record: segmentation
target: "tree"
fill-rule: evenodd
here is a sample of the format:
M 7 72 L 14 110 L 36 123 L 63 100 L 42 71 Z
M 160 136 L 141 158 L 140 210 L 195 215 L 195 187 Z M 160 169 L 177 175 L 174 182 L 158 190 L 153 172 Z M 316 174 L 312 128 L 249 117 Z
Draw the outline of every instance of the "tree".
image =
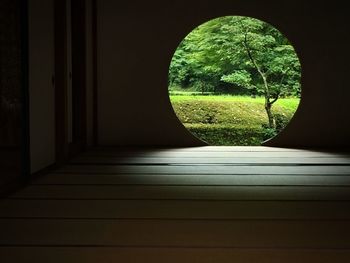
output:
M 272 112 L 272 105 L 282 96 L 298 96 L 300 92 L 300 65 L 297 55 L 289 42 L 280 32 L 270 25 L 262 21 L 252 18 L 236 16 L 228 16 L 212 20 L 196 28 L 183 40 L 175 54 L 171 65 L 170 78 L 182 87 L 186 78 L 189 85 L 195 86 L 199 83 L 207 82 L 207 88 L 215 91 L 217 86 L 223 83 L 230 84 L 232 88 L 242 88 L 248 93 L 265 96 L 265 108 L 268 118 L 270 128 L 276 128 L 276 121 Z

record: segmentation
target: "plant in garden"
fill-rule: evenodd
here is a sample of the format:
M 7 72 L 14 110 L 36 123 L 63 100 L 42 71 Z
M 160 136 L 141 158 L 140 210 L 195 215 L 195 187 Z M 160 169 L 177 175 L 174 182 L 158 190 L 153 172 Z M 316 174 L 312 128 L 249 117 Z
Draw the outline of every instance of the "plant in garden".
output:
M 293 96 L 300 96 L 300 64 L 294 49 L 289 42 L 277 29 L 262 21 L 248 17 L 228 16 L 212 20 L 196 28 L 182 41 L 174 55 L 169 69 L 169 87 L 175 85 L 185 89 L 189 87 L 194 87 L 201 92 L 207 91 L 233 93 L 240 91 L 240 94 L 249 95 L 262 95 L 265 100 L 264 106 L 268 119 L 268 129 L 277 129 L 276 119 L 272 112 L 272 106 L 280 97 Z

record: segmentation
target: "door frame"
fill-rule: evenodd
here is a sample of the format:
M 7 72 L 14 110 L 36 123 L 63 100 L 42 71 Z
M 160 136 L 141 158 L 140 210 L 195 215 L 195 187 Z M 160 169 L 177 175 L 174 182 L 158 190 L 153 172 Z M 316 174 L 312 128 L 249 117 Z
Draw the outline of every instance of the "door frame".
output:
M 86 4 L 86 0 L 71 0 L 71 20 L 72 28 L 71 26 L 72 38 L 72 91 L 72 118 L 73 122 L 72 127 L 72 143 L 69 144 L 69 155 L 73 156 L 86 149 L 87 141 L 87 124 L 86 79 Z
M 65 163 L 71 158 L 85 149 L 87 142 L 87 127 L 86 90 L 86 31 L 85 0 L 77 0 L 71 1 L 72 17 L 72 85 L 73 105 L 72 109 L 73 121 L 72 127 L 70 127 L 68 117 L 68 80 L 70 77 L 68 73 L 67 44 L 67 1 L 55 0 L 55 56 L 56 112 L 56 164 L 61 165 Z M 73 128 L 73 142 L 69 143 L 69 128 Z
M 29 22 L 28 14 L 29 10 L 28 5 L 28 0 L 20 0 L 20 16 L 21 52 L 21 147 L 21 155 L 20 159 L 21 179 L 26 182 L 30 180 L 30 172 L 31 168 L 30 161 L 30 134 L 29 111 L 29 35 L 28 20 Z
M 67 42 L 66 5 L 66 1 L 55 0 L 55 70 L 55 114 L 56 122 L 55 120 L 56 128 L 56 164 L 61 165 L 68 161 L 69 156 L 68 153 L 68 122 L 67 113 L 68 115 L 67 106 Z

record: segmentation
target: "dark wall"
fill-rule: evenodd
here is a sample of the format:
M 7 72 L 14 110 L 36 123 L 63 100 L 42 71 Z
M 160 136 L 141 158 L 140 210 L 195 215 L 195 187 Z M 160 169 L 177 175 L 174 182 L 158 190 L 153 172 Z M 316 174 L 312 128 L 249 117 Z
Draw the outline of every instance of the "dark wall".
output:
M 21 160 L 20 147 L 20 142 L 21 124 L 20 120 L 21 114 L 21 78 L 22 74 L 21 69 L 21 43 L 20 20 L 20 0 L 1 0 L 0 3 L 0 194 L 2 193 L 3 187 L 16 179 L 20 177 L 20 164 Z
M 197 145 L 202 143 L 188 133 L 176 117 L 170 104 L 167 92 L 167 79 L 169 63 L 178 44 L 193 28 L 210 19 L 226 15 L 243 15 L 255 17 L 270 23 L 286 35 L 294 45 L 302 63 L 302 100 L 299 108 L 290 124 L 279 136 L 268 142 L 269 145 L 286 146 L 323 147 L 350 146 L 350 108 L 347 103 L 350 93 L 348 86 L 350 47 L 347 8 L 339 1 L 331 1 L 327 4 L 318 2 L 296 1 L 285 2 L 279 1 L 238 0 L 196 1 L 169 1 L 159 4 L 154 1 L 129 1 L 122 3 L 118 1 L 98 0 L 97 10 L 98 50 L 98 124 L 99 144 L 104 145 Z
M 5 0 L 0 1 L 0 146 L 19 146 L 20 140 L 20 114 L 21 64 L 21 52 L 20 48 L 21 44 L 20 39 L 20 14 L 19 1 Z

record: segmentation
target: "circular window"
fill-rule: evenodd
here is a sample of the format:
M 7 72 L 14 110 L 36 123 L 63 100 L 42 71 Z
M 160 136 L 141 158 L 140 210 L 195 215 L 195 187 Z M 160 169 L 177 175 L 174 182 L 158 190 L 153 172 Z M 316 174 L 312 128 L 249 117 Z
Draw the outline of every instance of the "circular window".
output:
M 169 70 L 169 97 L 176 115 L 186 128 L 197 137 L 211 145 L 259 145 L 264 141 L 278 134 L 288 123 L 297 109 L 300 99 L 300 92 L 301 66 L 297 55 L 292 45 L 282 33 L 269 24 L 260 20 L 248 17 L 236 16 L 226 16 L 211 20 L 197 27 L 184 38 L 174 53 Z

